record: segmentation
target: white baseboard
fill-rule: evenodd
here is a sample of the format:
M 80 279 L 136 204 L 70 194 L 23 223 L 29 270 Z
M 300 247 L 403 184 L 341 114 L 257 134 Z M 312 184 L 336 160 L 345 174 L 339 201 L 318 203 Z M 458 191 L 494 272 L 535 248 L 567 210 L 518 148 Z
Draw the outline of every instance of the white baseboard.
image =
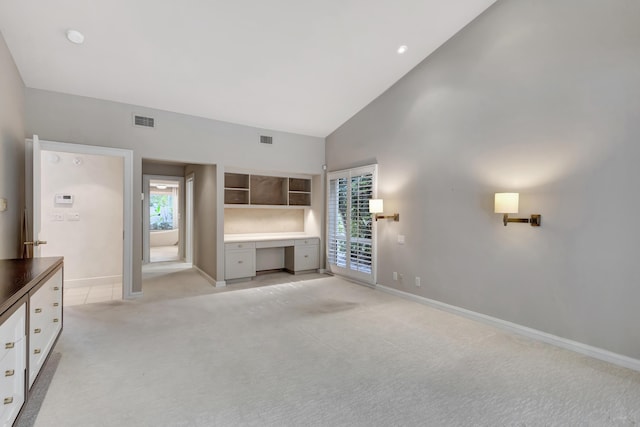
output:
M 108 285 L 113 284 L 118 282 L 122 283 L 122 275 L 116 275 L 112 276 L 103 276 L 86 278 L 76 279 L 64 279 L 64 286 L 67 288 L 72 288 L 93 286 L 100 285 Z
M 640 371 L 640 360 L 595 347 L 582 343 L 557 336 L 507 321 L 448 304 L 409 293 L 378 284 L 375 288 L 381 291 L 452 313 L 504 330 L 524 336 L 588 356 L 620 366 L 638 371 Z
M 195 265 L 191 266 L 200 274 L 210 283 L 215 287 L 223 287 L 227 286 L 225 281 L 217 281 L 212 277 L 208 274 Z

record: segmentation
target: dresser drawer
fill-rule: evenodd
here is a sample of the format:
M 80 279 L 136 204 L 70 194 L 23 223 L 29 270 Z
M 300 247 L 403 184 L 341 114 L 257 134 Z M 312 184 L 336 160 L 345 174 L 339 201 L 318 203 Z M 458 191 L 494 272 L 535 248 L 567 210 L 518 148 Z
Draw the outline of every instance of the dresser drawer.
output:
M 33 384 L 43 364 L 51 350 L 62 326 L 62 272 L 60 269 L 42 285 L 29 295 L 29 301 L 29 388 Z
M 25 356 L 27 341 L 24 337 L 24 330 L 22 330 L 22 335 L 19 340 L 15 341 L 0 360 L 0 426 L 11 426 L 15 420 L 24 402 L 25 394 Z M 23 327 L 26 311 L 24 305 L 16 312 L 20 317 Z M 7 325 L 5 324 L 0 325 L 0 329 Z
M 18 344 L 23 341 L 25 337 L 26 313 L 26 304 L 23 303 L 21 307 L 19 308 L 4 321 L 0 325 L 0 360 L 3 360 L 9 353 L 15 353 L 15 349 Z

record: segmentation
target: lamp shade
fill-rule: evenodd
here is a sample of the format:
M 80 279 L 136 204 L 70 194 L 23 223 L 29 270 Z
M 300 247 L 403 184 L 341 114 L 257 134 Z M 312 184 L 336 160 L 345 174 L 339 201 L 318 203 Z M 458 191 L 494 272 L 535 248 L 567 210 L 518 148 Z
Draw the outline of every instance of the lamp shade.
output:
M 495 193 L 494 213 L 518 213 L 519 205 L 519 193 Z
M 369 202 L 369 212 L 372 213 L 383 213 L 383 200 L 381 199 L 370 199 Z

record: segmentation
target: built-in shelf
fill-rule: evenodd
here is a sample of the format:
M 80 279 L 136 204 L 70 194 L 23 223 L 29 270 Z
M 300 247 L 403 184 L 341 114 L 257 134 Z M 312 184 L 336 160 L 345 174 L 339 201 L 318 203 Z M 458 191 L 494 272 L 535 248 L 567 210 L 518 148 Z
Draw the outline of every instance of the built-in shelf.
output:
M 289 191 L 289 206 L 311 206 L 311 197 L 310 193 L 294 192 Z
M 225 173 L 224 184 L 224 188 L 243 189 L 249 190 L 249 175 L 245 174 L 231 173 Z
M 226 205 L 268 206 L 297 206 L 302 207 L 311 206 L 311 179 L 275 176 L 233 173 L 225 173 L 224 188 L 224 201 Z
M 311 179 L 289 178 L 289 192 L 300 192 L 311 193 Z
M 254 175 L 250 175 L 250 205 L 272 205 L 287 206 L 287 201 L 286 182 L 287 178 L 270 176 Z
M 225 187 L 224 194 L 224 204 L 249 204 L 249 175 L 233 173 L 225 173 L 224 186 Z

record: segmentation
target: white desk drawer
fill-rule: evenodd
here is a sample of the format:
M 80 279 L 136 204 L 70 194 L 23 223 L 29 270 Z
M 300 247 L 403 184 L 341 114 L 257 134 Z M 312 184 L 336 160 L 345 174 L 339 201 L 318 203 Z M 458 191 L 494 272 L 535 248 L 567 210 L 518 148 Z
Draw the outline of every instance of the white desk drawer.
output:
M 308 245 L 319 245 L 319 239 L 317 238 L 310 238 L 306 239 L 296 239 L 295 242 L 295 246 Z
M 258 248 L 264 248 L 285 247 L 294 246 L 294 240 L 274 240 L 272 241 L 259 241 L 255 243 L 255 247 Z
M 225 256 L 225 280 L 240 278 L 252 277 L 256 275 L 255 260 L 255 249 L 247 249 L 245 250 L 236 250 L 226 251 Z
M 235 243 L 225 243 L 225 250 L 248 249 L 257 247 L 255 242 L 237 242 Z

